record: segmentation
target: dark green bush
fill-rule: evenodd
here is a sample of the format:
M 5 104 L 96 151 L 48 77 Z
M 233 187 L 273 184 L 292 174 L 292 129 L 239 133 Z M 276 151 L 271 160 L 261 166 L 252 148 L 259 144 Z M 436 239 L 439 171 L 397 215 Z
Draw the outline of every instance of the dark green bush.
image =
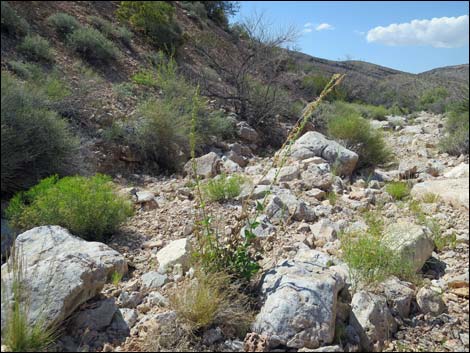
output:
M 39 179 L 54 173 L 65 173 L 77 144 L 75 139 L 68 130 L 67 123 L 54 112 L 47 107 L 48 100 L 46 95 L 35 87 L 28 84 L 21 84 L 9 74 L 2 73 L 1 81 L 1 193 L 5 196 L 34 185 Z
M 423 93 L 419 101 L 419 109 L 424 110 L 433 111 L 431 112 L 441 113 L 445 111 L 446 105 L 446 98 L 450 95 L 446 88 L 440 87 L 435 87 L 435 88 L 427 90 Z
M 129 200 L 116 194 L 110 177 L 98 175 L 88 178 L 79 176 L 60 178 L 53 176 L 44 179 L 28 191 L 19 193 L 12 198 L 7 209 L 6 214 L 12 225 L 20 230 L 26 230 L 36 226 L 45 225 L 60 225 L 70 230 L 72 234 L 79 236 L 87 240 L 102 241 L 107 236 L 115 232 L 119 225 L 132 215 L 132 206 Z
M 181 30 L 174 18 L 174 9 L 172 5 L 166 2 L 160 1 L 121 1 L 117 14 L 120 19 L 129 23 L 134 30 L 144 33 L 159 48 L 170 52 L 181 44 L 182 36 Z
M 301 86 L 304 91 L 308 95 L 309 99 L 311 99 L 320 95 L 324 88 L 330 80 L 330 78 L 324 76 L 318 75 L 310 75 L 306 76 L 302 79 Z M 347 95 L 345 91 L 339 87 L 336 87 L 330 94 L 327 98 L 328 101 L 341 100 L 345 100 Z
M 25 63 L 21 61 L 8 61 L 8 65 L 11 71 L 17 76 L 22 79 L 27 80 L 35 80 L 41 77 L 42 73 L 41 69 L 37 64 L 29 63 Z
M 91 62 L 96 62 L 107 63 L 117 59 L 119 52 L 115 45 L 105 37 L 98 30 L 91 28 L 80 28 L 72 33 L 68 38 L 69 43 L 73 50 L 74 50 L 83 56 L 87 60 Z
M 48 24 L 53 27 L 60 36 L 64 38 L 71 33 L 81 27 L 80 24 L 75 17 L 65 13 L 57 13 L 48 17 L 47 20 Z
M 228 17 L 236 14 L 239 10 L 239 4 L 234 1 L 202 1 L 205 7 L 207 12 L 207 16 L 220 26 L 227 27 L 228 25 Z
M 13 8 L 5 1 L 1 1 L 1 31 L 9 34 L 10 35 L 21 36 L 27 34 L 29 30 L 29 24 L 23 18 L 19 16 Z
M 34 61 L 53 61 L 53 56 L 54 54 L 50 45 L 47 40 L 38 35 L 27 35 L 19 46 L 18 51 L 20 52 L 27 58 Z

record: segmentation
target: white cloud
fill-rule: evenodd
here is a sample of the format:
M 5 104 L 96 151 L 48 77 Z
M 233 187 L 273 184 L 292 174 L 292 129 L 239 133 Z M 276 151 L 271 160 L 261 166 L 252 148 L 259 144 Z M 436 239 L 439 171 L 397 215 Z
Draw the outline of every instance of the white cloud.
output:
M 309 22 L 308 22 L 304 24 L 304 27 L 308 28 L 313 26 L 313 23 Z
M 327 23 L 322 23 L 315 27 L 316 32 L 317 31 L 328 30 L 333 30 L 334 28 L 333 26 Z
M 469 15 L 465 15 L 457 17 L 448 17 L 434 18 L 430 20 L 412 20 L 411 22 L 398 24 L 392 24 L 386 27 L 379 26 L 372 29 L 367 32 L 367 41 L 371 43 L 373 42 L 391 46 L 422 45 L 427 45 L 439 48 L 451 48 L 465 46 L 469 41 L 469 34 L 468 30 L 469 22 Z
M 302 31 L 305 33 L 310 33 L 314 30 L 310 28 L 306 28 Z

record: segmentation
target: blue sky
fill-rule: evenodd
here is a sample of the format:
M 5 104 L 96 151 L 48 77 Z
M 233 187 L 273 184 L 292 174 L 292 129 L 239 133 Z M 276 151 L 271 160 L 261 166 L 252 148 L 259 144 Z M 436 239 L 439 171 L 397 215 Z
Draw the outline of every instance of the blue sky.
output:
M 366 61 L 408 72 L 418 73 L 438 67 L 469 63 L 468 26 L 469 5 L 467 1 L 418 1 L 414 2 L 402 1 L 376 2 L 348 1 L 241 1 L 240 13 L 230 20 L 234 22 L 251 15 L 254 11 L 263 12 L 273 26 L 295 25 L 302 33 L 297 43 L 301 51 L 314 56 L 334 60 L 342 60 L 349 59 Z

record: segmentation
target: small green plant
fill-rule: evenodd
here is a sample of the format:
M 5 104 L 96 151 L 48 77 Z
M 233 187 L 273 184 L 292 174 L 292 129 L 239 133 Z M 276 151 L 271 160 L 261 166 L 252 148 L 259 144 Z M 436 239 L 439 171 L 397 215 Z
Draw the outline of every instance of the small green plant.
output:
M 70 47 L 83 56 L 87 60 L 91 62 L 98 62 L 107 63 L 117 59 L 119 55 L 119 51 L 114 44 L 110 41 L 97 30 L 93 28 L 88 28 L 84 27 L 76 30 L 67 37 Z
M 36 64 L 31 63 L 27 63 L 20 61 L 9 61 L 8 64 L 12 72 L 17 76 L 22 79 L 27 80 L 36 80 L 42 76 L 42 71 L 40 67 Z
M 58 337 L 58 332 L 55 324 L 47 326 L 45 321 L 39 317 L 32 325 L 29 322 L 31 294 L 29 290 L 25 279 L 26 275 L 24 264 L 24 257 L 20 249 L 13 246 L 4 272 L 2 267 L 1 289 L 2 295 L 2 303 L 5 303 L 5 313 L 2 306 L 2 315 L 5 314 L 5 319 L 6 324 L 1 333 L 2 339 L 2 346 L 5 345 L 8 351 L 17 352 L 37 352 L 46 351 Z
M 227 176 L 223 174 L 210 180 L 203 185 L 203 189 L 204 193 L 210 201 L 214 201 L 229 200 L 234 198 L 240 194 L 241 190 L 241 186 L 243 182 L 243 178 L 237 175 Z
M 158 80 L 157 80 L 155 72 L 151 70 L 143 70 L 138 72 L 134 75 L 131 78 L 132 81 L 137 84 L 152 87 L 156 87 L 158 84 Z
M 436 203 L 440 201 L 440 196 L 436 194 L 432 193 L 426 193 L 421 197 L 421 201 L 424 203 L 433 204 L 431 203 Z
M 48 62 L 53 61 L 53 56 L 54 54 L 50 45 L 47 40 L 38 35 L 27 35 L 17 49 L 27 58 L 34 61 L 44 61 Z
M 439 236 L 433 238 L 436 248 L 439 252 L 443 250 L 447 247 L 451 249 L 455 248 L 457 244 L 457 236 L 455 232 L 454 232 L 447 236 L 446 236 L 441 233 Z
M 361 233 L 346 233 L 341 236 L 341 247 L 344 261 L 348 264 L 351 273 L 351 277 L 355 284 L 363 284 L 368 285 L 380 282 L 392 275 L 400 278 L 409 280 L 414 277 L 412 264 L 405 261 L 397 256 L 395 252 L 382 243 L 382 234 L 377 234 L 373 231 L 368 231 Z
M 27 191 L 16 194 L 11 200 L 6 212 L 7 217 L 11 220 L 11 224 L 17 229 L 24 230 L 37 226 L 53 224 L 63 226 L 76 235 L 88 240 L 96 240 L 100 241 L 115 231 L 119 225 L 132 215 L 132 206 L 129 200 L 117 195 L 109 177 L 102 175 L 97 175 L 90 178 L 82 177 L 67 177 L 60 179 L 56 176 L 44 179 L 38 184 Z
M 336 192 L 332 191 L 328 192 L 327 191 L 326 198 L 329 201 L 330 205 L 335 206 L 337 202 L 337 196 Z
M 55 13 L 47 18 L 47 21 L 50 26 L 53 27 L 56 32 L 63 38 L 70 34 L 74 31 L 81 27 L 80 24 L 75 17 L 65 13 Z
M 9 5 L 7 1 L 1 1 L 1 31 L 10 35 L 17 36 L 22 36 L 28 33 L 29 29 L 30 29 L 29 25 L 26 20 L 19 16 L 13 8 Z
M 123 277 L 123 274 L 117 271 L 116 271 L 112 273 L 111 278 L 111 283 L 115 286 L 117 286 L 121 281 Z
M 393 197 L 394 200 L 402 200 L 409 196 L 410 192 L 410 187 L 408 183 L 406 182 L 391 182 L 386 185 L 386 192 Z
M 229 275 L 222 273 L 206 273 L 200 270 L 195 274 L 195 279 L 186 285 L 182 290 L 178 290 L 170 299 L 170 305 L 180 319 L 187 323 L 193 332 L 216 325 L 221 326 L 228 336 L 237 337 L 243 337 L 249 328 L 253 317 L 249 309 L 249 305 L 248 298 L 241 293 L 239 286 L 235 285 Z

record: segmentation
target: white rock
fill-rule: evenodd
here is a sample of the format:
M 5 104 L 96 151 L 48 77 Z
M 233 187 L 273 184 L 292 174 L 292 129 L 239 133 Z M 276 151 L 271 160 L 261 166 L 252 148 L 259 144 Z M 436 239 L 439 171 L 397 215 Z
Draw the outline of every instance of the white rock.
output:
M 184 238 L 175 240 L 160 250 L 158 252 L 156 256 L 159 263 L 159 273 L 166 273 L 170 267 L 178 263 L 182 265 L 185 270 L 189 266 L 190 248 L 190 242 L 188 238 Z
M 435 180 L 431 180 L 416 184 L 411 191 L 411 195 L 416 198 L 419 199 L 428 194 L 434 194 L 439 196 L 444 201 L 449 203 L 455 207 L 463 208 L 469 210 L 469 177 L 465 178 L 451 179 Z
M 219 173 L 220 171 L 221 160 L 216 153 L 210 151 L 210 153 L 195 159 L 196 167 L 196 173 L 197 175 L 205 178 L 209 178 L 213 177 Z M 189 160 L 184 167 L 184 171 L 189 175 L 193 175 L 193 161 Z
M 351 305 L 350 324 L 359 334 L 362 348 L 367 351 L 381 351 L 385 345 L 385 341 L 391 338 L 397 329 L 397 325 L 387 305 L 385 297 L 375 294 L 363 291 L 356 292 L 352 299 Z
M 431 314 L 435 316 L 439 315 L 445 311 L 445 304 L 442 298 L 442 294 L 439 290 L 425 287 L 422 287 L 418 292 L 416 298 L 419 307 L 421 312 L 425 314 Z
M 64 228 L 57 226 L 40 226 L 32 229 L 19 235 L 16 240 L 16 246 L 23 255 L 25 274 L 25 282 L 34 297 L 30 304 L 28 319 L 30 323 L 35 323 L 39 318 L 49 322 L 61 322 L 65 319 L 79 306 L 100 292 L 106 282 L 114 272 L 124 275 L 127 271 L 127 264 L 123 256 L 106 245 L 98 242 L 88 242 L 71 234 Z M 3 264 L 1 270 L 2 284 L 1 321 L 3 329 L 5 322 L 7 306 L 6 301 L 11 295 L 11 275 L 8 271 L 8 264 Z

